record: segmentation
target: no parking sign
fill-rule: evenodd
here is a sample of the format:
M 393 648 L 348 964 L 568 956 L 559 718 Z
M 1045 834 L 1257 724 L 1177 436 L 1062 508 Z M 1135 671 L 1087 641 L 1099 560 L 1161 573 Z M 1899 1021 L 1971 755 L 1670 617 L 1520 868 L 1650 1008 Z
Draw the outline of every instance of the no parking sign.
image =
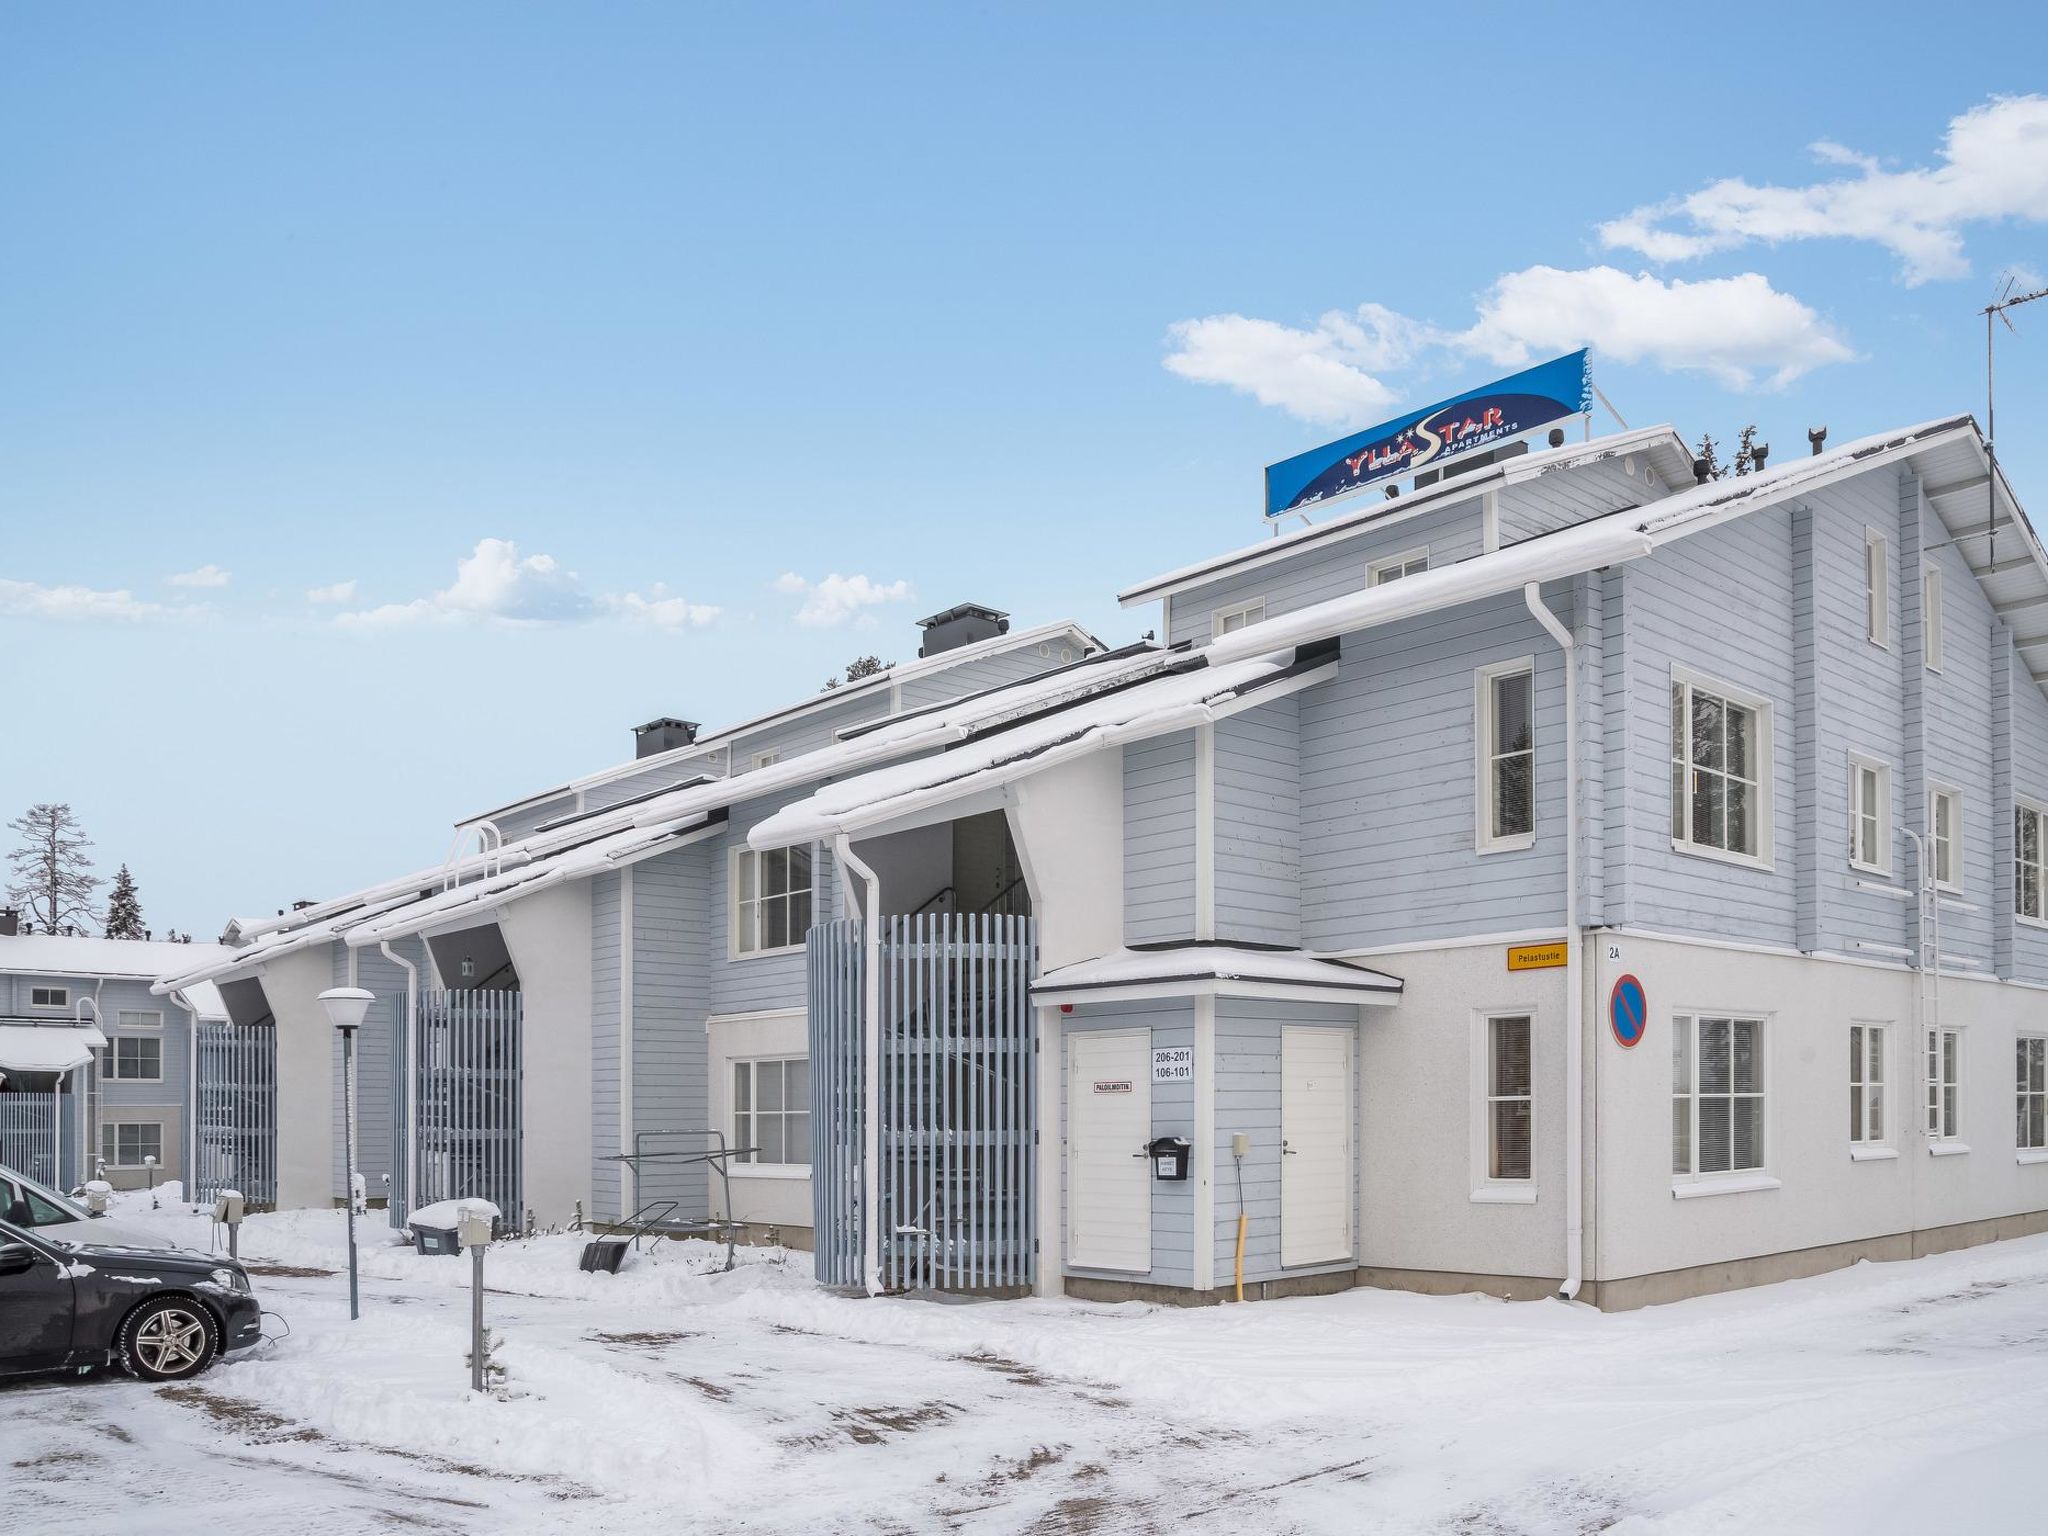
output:
M 1643 984 L 1632 974 L 1624 974 L 1615 982 L 1610 999 L 1610 1021 L 1614 1038 L 1623 1048 L 1632 1048 L 1638 1044 L 1645 1033 L 1647 1018 L 1647 999 Z

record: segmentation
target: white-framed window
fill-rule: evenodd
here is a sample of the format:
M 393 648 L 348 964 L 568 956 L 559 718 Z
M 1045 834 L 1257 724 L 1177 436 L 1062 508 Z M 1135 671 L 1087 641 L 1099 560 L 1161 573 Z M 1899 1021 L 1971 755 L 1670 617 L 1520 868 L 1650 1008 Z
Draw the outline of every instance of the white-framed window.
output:
M 1943 668 L 1943 627 L 1944 605 L 1942 571 L 1931 563 L 1922 567 L 1922 614 L 1923 660 L 1926 668 L 1938 672 Z
M 101 1125 L 101 1156 L 110 1168 L 137 1169 L 145 1167 L 145 1159 L 153 1158 L 160 1168 L 163 1163 L 163 1126 L 155 1122 L 114 1122 Z
M 2048 921 L 2048 869 L 2048 812 L 2037 806 L 2021 803 L 2015 810 L 2014 866 L 2015 912 L 2021 920 L 2036 923 Z
M 757 851 L 739 847 L 733 851 L 730 953 L 735 957 L 783 953 L 802 948 L 812 920 L 814 855 L 812 846 L 800 845 L 789 848 Z
M 1674 667 L 1671 688 L 1671 834 L 1674 846 L 1683 851 L 1768 866 L 1771 855 L 1771 810 L 1772 714 L 1767 702 Z
M 118 1027 L 125 1029 L 160 1029 L 162 1025 L 162 1013 L 158 1010 L 122 1009 L 117 1012 Z
M 1936 884 L 1942 889 L 1960 892 L 1963 887 L 1963 850 L 1960 791 L 1943 787 L 1936 787 L 1929 790 L 1927 821 L 1929 840 L 1929 859 Z
M 1231 607 L 1215 610 L 1212 619 L 1212 634 L 1218 638 L 1263 621 L 1266 616 L 1266 601 L 1262 598 Z
M 1765 1020 L 1759 1017 L 1683 1013 L 1674 1017 L 1672 1084 L 1672 1169 L 1677 1180 L 1762 1171 L 1765 1166 Z
M 1483 853 L 1530 847 L 1535 839 L 1534 709 L 1533 658 L 1525 657 L 1476 669 L 1475 698 L 1477 754 L 1477 848 Z
M 1851 755 L 1849 762 L 1849 862 L 1857 868 L 1880 874 L 1888 874 L 1891 866 L 1891 776 L 1889 767 L 1874 760 Z
M 65 987 L 36 986 L 30 988 L 30 1003 L 32 1007 L 57 1009 L 68 1008 L 70 1001 L 69 990 Z
M 1889 625 L 1888 608 L 1888 542 L 1884 535 L 1874 530 L 1867 530 L 1865 552 L 1866 610 L 1866 635 L 1871 642 L 1888 648 Z
M 162 1080 L 162 1039 L 137 1035 L 137 1037 L 118 1037 L 111 1041 L 102 1053 L 102 1072 L 107 1081 L 154 1082 Z
M 1849 1032 L 1849 1087 L 1850 1093 L 1849 1138 L 1852 1147 L 1868 1148 L 1887 1145 L 1890 1139 L 1887 1088 L 1888 1025 L 1873 1023 L 1852 1023 Z
M 1532 1178 L 1533 1099 L 1532 1086 L 1532 1020 L 1528 1014 L 1492 1015 L 1485 1020 L 1486 1070 L 1484 1089 L 1486 1160 L 1484 1171 L 1486 1182 L 1529 1182 Z
M 738 1060 L 733 1063 L 733 1145 L 743 1151 L 736 1161 L 750 1165 L 809 1166 L 811 1159 L 809 1063 L 805 1057 Z
M 750 760 L 750 771 L 757 771 L 773 765 L 781 760 L 781 752 L 777 750 L 767 750 L 753 753 Z
M 1962 1042 L 1961 1030 L 1937 1028 L 1926 1031 L 1926 1135 L 1936 1141 L 1954 1141 L 1961 1135 L 1959 1095 Z
M 1398 580 L 1428 569 L 1428 549 L 1424 546 L 1370 562 L 1367 569 L 1368 586 L 1375 586 Z
M 2016 1148 L 2022 1151 L 2048 1151 L 2048 1037 L 2021 1035 L 2016 1042 Z

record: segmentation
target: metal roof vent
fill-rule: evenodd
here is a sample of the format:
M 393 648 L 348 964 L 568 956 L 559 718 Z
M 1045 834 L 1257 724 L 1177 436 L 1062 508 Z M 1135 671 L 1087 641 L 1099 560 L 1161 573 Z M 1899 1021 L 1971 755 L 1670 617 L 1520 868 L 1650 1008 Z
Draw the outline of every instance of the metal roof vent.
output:
M 918 654 L 923 658 L 1005 634 L 1010 630 L 1009 616 L 1004 612 L 978 604 L 966 603 L 917 621 L 924 632 Z
M 699 723 L 671 717 L 661 717 L 634 728 L 636 760 L 694 744 L 699 728 Z

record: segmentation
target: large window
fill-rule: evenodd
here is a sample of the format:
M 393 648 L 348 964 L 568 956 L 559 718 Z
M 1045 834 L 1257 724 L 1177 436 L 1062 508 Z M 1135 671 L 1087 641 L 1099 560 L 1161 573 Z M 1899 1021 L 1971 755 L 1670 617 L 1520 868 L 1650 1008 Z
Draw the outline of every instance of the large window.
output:
M 2020 1036 L 2016 1043 L 2016 1147 L 2022 1151 L 2048 1151 L 2048 1036 Z
M 1943 659 L 1943 620 L 1944 606 L 1942 572 L 1929 563 L 1922 568 L 1922 624 L 1924 665 L 1930 670 L 1941 671 Z
M 1888 646 L 1889 625 L 1888 614 L 1888 549 L 1886 537 L 1874 531 L 1868 531 L 1866 537 L 1865 566 L 1866 598 L 1866 629 L 1869 640 L 1881 646 Z
M 1674 1176 L 1688 1178 L 1764 1169 L 1764 1067 L 1762 1057 L 1764 1020 L 1748 1017 L 1679 1015 L 1673 1022 L 1672 1162 Z
M 1676 675 L 1672 684 L 1671 831 L 1674 844 L 1684 850 L 1767 861 L 1770 848 L 1769 807 L 1770 720 L 1768 707 L 1755 700 L 1739 697 L 1715 684 Z
M 1533 722 L 1533 660 L 1524 658 L 1479 669 L 1476 675 L 1475 699 L 1478 751 L 1478 848 L 1483 852 L 1529 847 L 1535 839 L 1535 800 Z
M 1529 1181 L 1532 1176 L 1532 1094 L 1531 1019 L 1528 1015 L 1492 1016 L 1485 1021 L 1487 1055 L 1484 1104 L 1487 1144 L 1486 1178 L 1490 1181 Z
M 734 904 L 732 952 L 736 955 L 756 955 L 790 950 L 801 946 L 812 921 L 813 883 L 813 855 L 809 845 L 757 852 L 745 849 L 736 850 L 733 873 Z
M 1954 1142 L 1961 1134 L 1959 1110 L 1960 1059 L 1962 1043 L 1960 1030 L 1932 1029 L 1926 1032 L 1926 1133 L 1931 1139 Z
M 2044 860 L 2048 855 L 2048 814 L 2036 807 L 2022 804 L 2015 811 L 2015 909 L 2020 918 L 2038 922 L 2048 919 L 2048 908 L 2044 908 Z
M 1889 1032 L 1887 1026 L 1875 1024 L 1852 1024 L 1850 1028 L 1849 1086 L 1850 1090 L 1849 1137 L 1852 1147 L 1883 1146 L 1889 1141 L 1886 1093 L 1886 1057 Z
M 103 1054 L 103 1074 L 108 1080 L 153 1082 L 162 1080 L 162 1042 L 160 1038 L 146 1037 L 119 1037 L 109 1043 Z
M 1428 554 L 1426 546 L 1372 562 L 1368 565 L 1368 585 L 1375 586 L 1398 580 L 1428 569 Z
M 1941 888 L 1959 892 L 1963 886 L 1962 863 L 1961 797 L 1959 791 L 1937 788 L 1930 790 L 1928 807 L 1929 859 L 1935 881 Z
M 808 1166 L 811 1162 L 809 1064 L 804 1058 L 736 1061 L 733 1066 L 734 1146 L 744 1150 L 738 1161 L 751 1164 Z
M 143 1168 L 146 1159 L 153 1159 L 161 1167 L 163 1159 L 163 1126 L 153 1122 L 103 1124 L 101 1128 L 101 1157 L 112 1168 Z
M 1849 855 L 1852 866 L 1879 873 L 1888 873 L 1890 868 L 1890 769 L 1885 765 L 1852 756 L 1849 766 L 1849 798 L 1850 804 Z
M 1220 637 L 1263 621 L 1266 616 L 1264 599 L 1260 599 L 1232 607 L 1217 610 L 1212 617 L 1212 632 L 1215 637 Z

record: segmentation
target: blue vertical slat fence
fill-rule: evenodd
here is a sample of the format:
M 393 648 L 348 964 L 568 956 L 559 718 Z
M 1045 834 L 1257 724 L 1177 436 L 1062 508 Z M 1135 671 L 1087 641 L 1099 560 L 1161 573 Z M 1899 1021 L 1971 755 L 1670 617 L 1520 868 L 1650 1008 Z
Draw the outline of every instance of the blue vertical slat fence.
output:
M 51 1187 L 61 1184 L 64 1171 L 59 1162 L 59 1095 L 54 1092 L 0 1092 L 0 1163 Z
M 211 1202 L 224 1189 L 237 1189 L 251 1205 L 274 1206 L 276 1197 L 277 1128 L 276 1119 L 276 1030 L 268 1024 L 242 1025 L 221 1021 L 201 1021 L 196 1028 L 194 1164 L 191 1195 L 200 1202 Z
M 404 1147 L 405 1102 L 398 1099 L 393 1185 L 394 1225 L 402 1224 L 405 1213 L 447 1199 L 481 1197 L 498 1206 L 506 1229 L 518 1227 L 522 1210 L 522 994 L 513 991 L 461 990 L 421 993 L 417 1026 L 417 1060 L 411 1084 L 417 1128 L 417 1163 L 409 1166 Z

